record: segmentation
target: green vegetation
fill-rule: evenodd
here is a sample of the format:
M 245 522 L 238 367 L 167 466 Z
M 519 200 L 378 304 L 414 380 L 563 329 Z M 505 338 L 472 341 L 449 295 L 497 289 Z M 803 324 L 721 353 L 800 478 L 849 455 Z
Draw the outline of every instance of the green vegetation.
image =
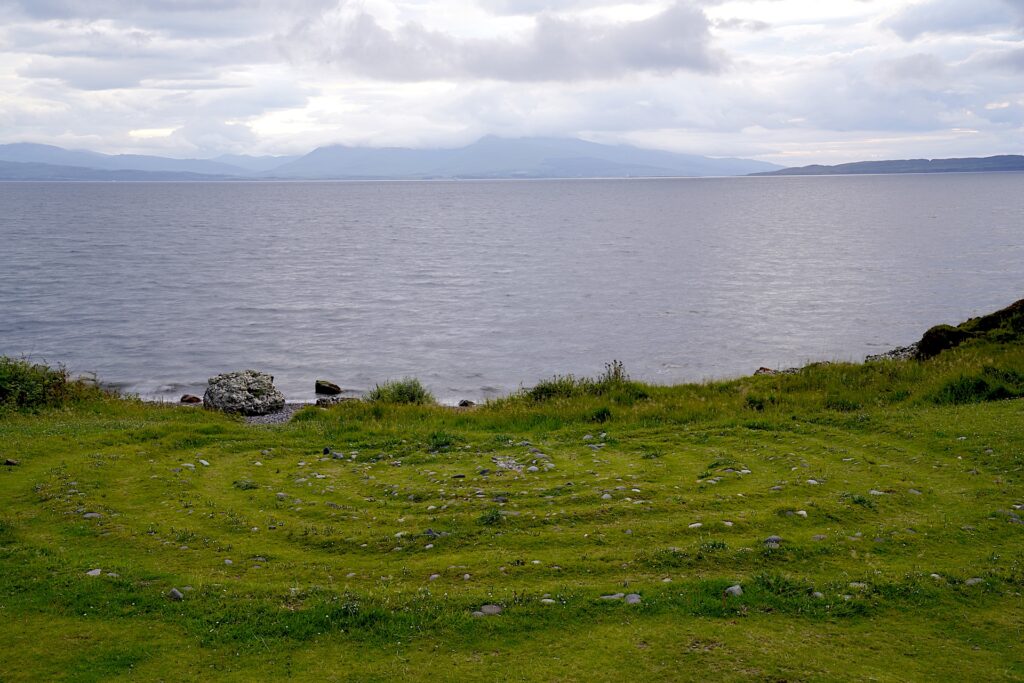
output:
M 301 410 L 287 425 L 256 426 L 202 409 L 147 404 L 95 394 L 50 407 L 8 410 L 0 419 L 0 457 L 19 461 L 0 470 L 0 681 L 230 680 L 445 681 L 963 680 L 1024 680 L 1024 650 L 1019 646 L 1024 615 L 1024 399 L 1024 346 L 978 339 L 926 360 L 814 365 L 797 372 L 670 387 L 635 384 L 616 363 L 595 379 L 560 378 L 468 411 L 394 398 L 425 394 L 418 382 L 396 391 L 383 385 L 374 400 Z M 497 616 L 472 616 L 485 604 L 503 608 Z M 639 604 L 601 597 L 637 593 Z
M 0 356 L 0 413 L 12 410 L 36 410 L 47 407 L 54 407 L 96 397 L 101 393 L 99 389 L 84 380 L 71 380 L 63 367 L 53 368 L 40 364 L 34 364 L 26 360 Z
M 942 352 L 968 342 L 1017 343 L 1024 339 L 1024 300 L 1020 300 L 1005 308 L 987 315 L 970 319 L 956 326 L 946 325 L 937 325 L 926 332 L 918 344 L 917 356 L 921 359 L 929 359 Z
M 426 390 L 418 379 L 412 378 L 403 378 L 405 379 L 392 381 L 377 385 L 366 395 L 366 400 L 374 403 L 393 404 L 428 405 L 436 402 L 434 397 Z

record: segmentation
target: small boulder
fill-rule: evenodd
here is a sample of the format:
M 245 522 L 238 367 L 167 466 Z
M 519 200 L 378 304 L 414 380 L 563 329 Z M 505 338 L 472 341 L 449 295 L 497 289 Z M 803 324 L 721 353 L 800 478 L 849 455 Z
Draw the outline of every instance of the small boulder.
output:
M 490 604 L 481 606 L 480 610 L 484 615 L 489 616 L 499 615 L 502 611 L 502 607 L 498 605 Z
M 725 595 L 733 597 L 739 597 L 743 595 L 743 591 L 741 585 L 734 585 L 729 587 L 724 591 Z
M 472 401 L 467 399 L 459 400 L 458 407 L 465 408 L 474 407 L 478 404 Z
M 965 586 L 973 586 L 978 585 L 984 583 L 984 580 L 981 578 L 976 577 L 968 579 L 964 582 Z
M 181 601 L 184 597 L 183 593 L 176 588 L 172 588 L 167 594 L 168 598 L 173 601 Z
M 264 415 L 282 410 L 285 405 L 284 397 L 273 384 L 273 379 L 271 375 L 253 370 L 246 370 L 221 374 L 210 379 L 202 401 L 205 407 L 228 413 L 234 413 L 250 416 Z
M 632 605 L 639 604 L 643 601 L 639 594 L 629 594 L 625 596 L 625 600 L 626 604 L 630 604 Z
M 331 396 L 340 394 L 342 391 L 341 387 L 327 380 L 317 379 L 315 382 L 315 393 L 319 395 L 326 395 Z
M 179 403 L 193 405 L 202 403 L 203 399 L 197 396 L 189 394 L 184 394 L 180 399 Z
M 765 367 L 761 367 L 753 374 L 756 376 L 769 375 L 773 375 L 778 374 L 777 371 L 770 368 Z
M 8 458 L 6 459 L 5 460 L 4 465 L 7 466 L 11 467 L 18 466 L 20 465 L 20 461 L 13 459 Z
M 88 512 L 83 515 L 83 519 L 98 519 L 102 517 L 101 513 L 93 512 Z
M 95 568 L 97 569 L 93 569 L 86 572 L 86 575 L 92 577 L 97 577 L 101 576 L 102 572 L 103 571 L 99 568 Z

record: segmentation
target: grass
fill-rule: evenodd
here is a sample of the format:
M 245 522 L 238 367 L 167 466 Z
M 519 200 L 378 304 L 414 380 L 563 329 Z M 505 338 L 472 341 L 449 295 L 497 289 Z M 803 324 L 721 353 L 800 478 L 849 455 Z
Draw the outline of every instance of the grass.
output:
M 424 388 L 419 380 L 414 378 L 404 378 L 404 379 L 392 381 L 377 385 L 366 395 L 366 400 L 373 403 L 392 404 L 427 405 L 436 404 L 435 398 Z
M 927 360 L 815 365 L 795 373 L 671 387 L 636 384 L 612 364 L 598 379 L 559 378 L 469 411 L 383 397 L 419 395 L 412 387 L 368 401 L 302 410 L 287 425 L 255 426 L 212 412 L 94 395 L 70 402 L 5 412 L 0 419 L 0 456 L 21 464 L 0 469 L 0 673 L 1 681 L 218 680 L 539 680 L 956 680 L 1022 680 L 1024 653 L 1019 646 L 1024 618 L 1024 501 L 1024 401 L 1015 398 L 1024 372 L 1024 346 L 973 342 Z M 505 608 L 500 616 L 477 618 L 471 613 L 489 602 Z M 619 592 L 641 594 L 639 606 L 600 597 Z M 171 587 L 183 591 L 183 601 L 167 599 Z M 742 597 L 722 595 L 739 583 Z

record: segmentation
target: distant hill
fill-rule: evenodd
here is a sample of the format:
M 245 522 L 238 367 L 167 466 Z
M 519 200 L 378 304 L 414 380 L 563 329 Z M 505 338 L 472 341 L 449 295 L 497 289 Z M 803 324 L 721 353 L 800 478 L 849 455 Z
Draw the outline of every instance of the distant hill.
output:
M 1024 155 L 1002 155 L 981 158 L 925 159 L 871 161 L 848 163 L 831 166 L 817 165 L 789 168 L 774 171 L 750 173 L 757 176 L 778 175 L 823 175 L 868 174 L 937 173 L 966 172 L 997 172 L 1024 171 Z
M 227 176 L 220 176 L 182 172 L 122 170 L 107 170 L 39 163 L 0 161 L 0 180 L 15 180 L 28 181 L 32 180 L 55 181 L 200 181 L 223 180 Z
M 370 148 L 337 145 L 321 147 L 298 159 L 263 175 L 287 178 L 540 178 L 722 176 L 743 175 L 780 168 L 770 163 L 741 159 L 720 159 L 637 148 L 623 145 L 613 146 L 573 139 L 545 138 L 506 139 L 490 136 L 464 147 L 449 149 Z
M 744 159 L 708 157 L 644 149 L 623 145 L 604 145 L 575 139 L 547 138 L 508 139 L 489 136 L 461 148 L 431 149 L 350 147 L 340 145 L 320 147 L 301 157 L 226 155 L 213 159 L 177 159 L 144 155 L 107 155 L 85 150 L 69 150 L 49 145 L 22 143 L 0 145 L 0 161 L 24 166 L 5 168 L 5 179 L 136 179 L 126 172 L 192 174 L 187 179 L 197 180 L 206 177 L 243 179 L 410 179 L 662 177 L 691 176 L 735 176 L 779 169 L 777 165 Z M 100 176 L 89 171 L 119 172 L 119 176 Z

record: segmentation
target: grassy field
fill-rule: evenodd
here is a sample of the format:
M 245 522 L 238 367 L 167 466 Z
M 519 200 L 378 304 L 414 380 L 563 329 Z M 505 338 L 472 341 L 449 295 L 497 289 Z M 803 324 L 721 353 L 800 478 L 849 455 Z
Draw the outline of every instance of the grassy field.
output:
M 798 373 L 662 388 L 631 383 L 615 365 L 598 380 L 556 379 L 516 396 L 472 409 L 362 402 L 301 410 L 288 425 L 262 426 L 198 409 L 85 396 L 52 408 L 0 412 L 0 458 L 19 461 L 0 469 L 0 681 L 212 680 L 427 681 L 1024 680 L 1024 482 L 1024 346 L 982 343 L 947 351 L 930 360 L 808 366 Z M 496 616 L 473 616 L 486 604 L 503 608 Z M 639 595 L 639 604 L 604 596 Z

